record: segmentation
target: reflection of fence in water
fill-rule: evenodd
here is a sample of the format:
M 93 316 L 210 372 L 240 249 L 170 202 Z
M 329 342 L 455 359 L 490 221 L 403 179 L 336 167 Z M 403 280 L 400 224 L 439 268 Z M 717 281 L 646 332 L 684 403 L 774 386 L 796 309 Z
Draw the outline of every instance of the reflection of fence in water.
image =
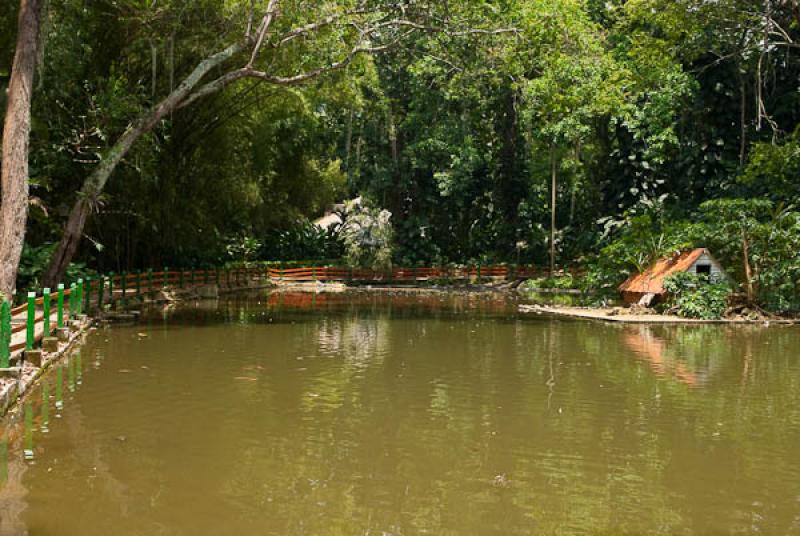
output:
M 390 306 L 397 309 L 410 308 L 418 310 L 463 312 L 470 311 L 492 313 L 503 313 L 517 311 L 506 296 L 501 294 L 475 293 L 464 293 L 458 294 L 433 292 L 406 292 L 400 291 L 387 293 L 381 292 L 351 292 L 275 291 L 268 295 L 267 301 L 268 307 L 300 310 L 318 308 L 328 308 L 361 305 Z

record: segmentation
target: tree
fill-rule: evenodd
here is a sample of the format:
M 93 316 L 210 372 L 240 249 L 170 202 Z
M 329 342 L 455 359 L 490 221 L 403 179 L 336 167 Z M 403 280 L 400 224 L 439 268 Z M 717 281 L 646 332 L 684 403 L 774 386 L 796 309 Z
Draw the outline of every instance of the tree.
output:
M 8 92 L 6 113 L 3 130 L 2 155 L 2 202 L 0 206 L 0 293 L 10 300 L 15 290 L 16 277 L 23 246 L 26 227 L 29 189 L 28 176 L 29 172 L 28 159 L 31 124 L 31 106 L 34 79 L 40 43 L 40 29 L 44 0 L 20 0 L 17 40 Z
M 102 160 L 84 182 L 67 220 L 62 237 L 44 277 L 44 285 L 54 285 L 60 280 L 76 252 L 87 220 L 112 173 L 140 138 L 154 129 L 170 114 L 188 106 L 241 80 L 250 79 L 277 86 L 294 86 L 314 80 L 328 73 L 341 70 L 354 62 L 362 55 L 382 53 L 418 34 L 446 34 L 453 38 L 475 35 L 495 35 L 512 31 L 508 29 L 478 29 L 471 26 L 468 19 L 456 18 L 448 6 L 437 7 L 419 4 L 410 0 L 398 2 L 360 2 L 344 1 L 319 5 L 314 2 L 297 2 L 281 6 L 281 0 L 269 0 L 265 6 L 254 1 L 236 4 L 241 36 L 223 48 L 207 56 L 166 97 L 134 121 L 130 126 L 104 154 Z M 206 82 L 212 72 L 216 77 Z

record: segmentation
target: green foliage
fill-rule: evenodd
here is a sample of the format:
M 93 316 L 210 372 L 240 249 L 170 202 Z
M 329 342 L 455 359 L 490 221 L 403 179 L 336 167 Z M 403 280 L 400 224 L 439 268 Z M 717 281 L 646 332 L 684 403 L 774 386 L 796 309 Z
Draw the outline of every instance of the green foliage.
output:
M 800 129 L 780 144 L 768 143 L 758 143 L 753 146 L 748 163 L 739 179 L 740 183 L 746 186 L 749 194 L 753 196 L 766 197 L 778 202 L 786 200 L 800 200 L 800 142 Z
M 242 234 L 229 239 L 226 248 L 227 253 L 232 262 L 247 265 L 256 258 L 262 247 L 262 243 L 256 238 Z
M 677 314 L 682 317 L 709 320 L 721 319 L 726 310 L 731 290 L 729 284 L 723 281 L 710 281 L 707 276 L 684 272 L 671 275 L 664 280 L 664 289 L 669 293 L 671 301 Z
M 19 293 L 28 289 L 37 291 L 41 289 L 40 281 L 41 277 L 47 266 L 51 256 L 56 246 L 56 243 L 46 243 L 36 246 L 25 243 L 23 250 L 18 273 L 17 288 Z M 95 274 L 96 272 L 88 268 L 85 263 L 73 263 L 68 268 L 65 278 L 66 281 L 73 282 L 78 280 Z
M 800 213 L 789 207 L 774 204 L 767 199 L 719 199 L 703 203 L 700 214 L 709 244 L 737 277 L 739 281 L 745 282 L 744 253 L 746 243 L 757 301 L 769 309 L 778 312 L 794 312 L 800 310 L 800 220 Z
M 489 2 L 455 1 L 407 5 L 406 15 L 468 27 L 517 29 L 504 35 L 426 33 L 406 38 L 376 57 L 362 56 L 345 68 L 304 85 L 286 88 L 243 80 L 170 115 L 132 149 L 94 206 L 79 259 L 105 271 L 162 265 L 212 264 L 231 259 L 331 258 L 345 255 L 359 266 L 397 262 L 407 265 L 477 262 L 545 263 L 549 246 L 551 157 L 556 163 L 555 247 L 562 265 L 592 264 L 583 285 L 610 293 L 632 271 L 642 269 L 658 257 L 692 246 L 709 246 L 739 282 L 743 281 L 742 234 L 748 238 L 758 302 L 779 311 L 799 310 L 796 207 L 800 204 L 799 53 L 800 32 L 792 2 L 768 2 L 775 31 L 764 33 L 764 6 L 747 0 L 589 0 L 516 0 Z M 50 244 L 58 239 L 78 186 L 134 118 L 163 98 L 203 57 L 242 37 L 250 2 L 242 0 L 64 1 L 50 2 L 45 52 L 37 78 L 30 157 L 32 210 L 19 286 L 36 285 Z M 289 76 L 343 59 L 357 34 L 352 24 L 331 24 L 278 50 L 270 40 L 254 67 Z M 295 222 L 311 220 L 362 191 L 391 215 L 391 232 L 352 229 L 340 239 Z M 267 41 L 290 29 L 340 15 L 360 4 L 354 0 L 282 3 Z M 0 14 L 0 106 L 13 53 L 17 2 Z M 400 35 L 389 29 L 373 36 L 376 46 Z M 258 237 L 263 247 L 242 247 L 246 237 Z M 396 3 L 380 1 L 364 4 L 389 10 Z M 248 62 L 246 53 L 222 69 Z
M 643 271 L 661 257 L 669 256 L 694 246 L 694 236 L 698 233 L 697 227 L 685 222 L 668 222 L 648 214 L 642 214 L 617 222 L 606 221 L 607 232 L 612 232 L 612 228 L 617 228 L 616 238 L 602 248 L 589 267 L 589 271 L 584 281 L 584 288 L 608 294 L 616 293 L 616 289 L 631 273 Z
M 343 255 L 343 246 L 338 225 L 325 229 L 305 220 L 288 229 L 278 232 L 272 239 L 267 241 L 264 250 L 265 258 L 286 260 L 301 259 L 313 260 L 338 259 Z
M 563 274 L 552 277 L 545 277 L 529 280 L 524 283 L 522 287 L 524 289 L 549 289 L 570 290 L 578 288 L 581 284 L 579 278 L 568 272 Z

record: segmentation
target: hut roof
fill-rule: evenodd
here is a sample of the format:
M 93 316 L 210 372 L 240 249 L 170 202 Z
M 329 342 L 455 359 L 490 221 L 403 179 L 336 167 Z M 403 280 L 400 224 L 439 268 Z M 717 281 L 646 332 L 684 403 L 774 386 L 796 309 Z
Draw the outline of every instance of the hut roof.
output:
M 698 259 L 709 252 L 704 248 L 698 248 L 675 254 L 671 257 L 666 257 L 658 260 L 649 268 L 641 273 L 631 275 L 619 288 L 620 292 L 664 294 L 663 282 L 666 277 L 676 273 L 688 271 Z

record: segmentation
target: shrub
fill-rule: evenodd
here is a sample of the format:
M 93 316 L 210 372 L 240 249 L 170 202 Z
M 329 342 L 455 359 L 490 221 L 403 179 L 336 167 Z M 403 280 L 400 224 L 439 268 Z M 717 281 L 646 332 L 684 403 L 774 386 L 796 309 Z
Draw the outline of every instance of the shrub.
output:
M 710 320 L 720 319 L 728 306 L 728 300 L 731 293 L 731 289 L 728 283 L 723 281 L 711 281 L 707 276 L 690 273 L 676 273 L 664 279 L 664 288 L 670 294 L 672 305 L 680 317 Z
M 295 225 L 276 234 L 271 241 L 265 248 L 267 258 L 285 260 L 297 260 L 301 259 L 312 260 L 335 259 L 340 258 L 343 254 L 342 238 L 340 233 L 341 227 L 337 225 L 325 229 L 307 221 L 301 221 Z

